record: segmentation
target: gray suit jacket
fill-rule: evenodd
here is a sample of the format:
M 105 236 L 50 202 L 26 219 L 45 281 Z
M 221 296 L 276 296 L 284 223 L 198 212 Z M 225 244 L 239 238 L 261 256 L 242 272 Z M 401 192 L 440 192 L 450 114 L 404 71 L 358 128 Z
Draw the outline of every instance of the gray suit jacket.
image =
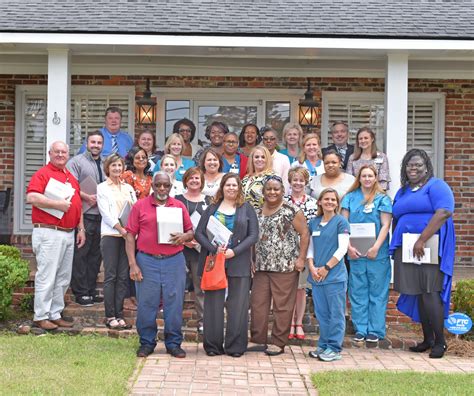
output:
M 254 209 L 249 203 L 245 202 L 242 206 L 237 208 L 234 223 L 233 234 L 231 240 L 231 245 L 235 255 L 232 259 L 227 259 L 225 264 L 227 276 L 240 277 L 251 277 L 251 268 L 252 248 L 258 240 L 258 220 Z M 211 244 L 206 232 L 207 226 L 210 216 L 213 216 L 220 204 L 211 204 L 202 215 L 195 233 L 195 239 L 201 244 L 201 251 L 199 257 L 198 274 L 202 276 L 206 258 L 210 254 L 215 254 L 218 248 Z

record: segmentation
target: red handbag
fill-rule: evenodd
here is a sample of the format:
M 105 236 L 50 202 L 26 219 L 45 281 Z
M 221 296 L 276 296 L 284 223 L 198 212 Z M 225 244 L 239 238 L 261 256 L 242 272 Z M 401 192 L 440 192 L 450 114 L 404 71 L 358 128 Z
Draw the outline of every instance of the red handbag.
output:
M 207 255 L 202 277 L 201 284 L 201 289 L 205 291 L 221 290 L 227 288 L 228 284 L 227 278 L 225 272 L 225 257 L 224 253 L 219 253 L 216 255 Z

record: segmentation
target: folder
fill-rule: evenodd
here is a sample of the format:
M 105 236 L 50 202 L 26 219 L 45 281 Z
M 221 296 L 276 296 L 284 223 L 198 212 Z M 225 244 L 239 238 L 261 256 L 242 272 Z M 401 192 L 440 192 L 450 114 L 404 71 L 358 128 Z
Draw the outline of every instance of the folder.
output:
M 183 214 L 181 208 L 169 207 L 156 207 L 157 223 L 158 244 L 171 244 L 170 240 L 171 234 L 176 233 L 183 233 Z
M 415 243 L 419 238 L 421 234 L 403 233 L 402 238 L 402 261 L 406 263 L 425 264 L 439 264 L 439 235 L 437 234 L 434 235 L 426 241 L 424 251 L 424 256 L 420 259 L 419 259 L 413 255 L 413 248 Z
M 127 225 L 128 219 L 131 209 L 131 204 L 127 201 L 123 207 L 119 215 L 119 217 L 118 219 L 121 226 L 124 227 Z
M 43 194 L 50 199 L 59 201 L 64 199 L 70 202 L 76 190 L 68 183 L 63 183 L 53 178 L 50 178 Z M 61 220 L 64 214 L 63 211 L 51 208 L 38 208 Z
M 375 223 L 350 223 L 350 244 L 360 252 L 362 256 L 366 256 L 368 251 L 374 244 L 376 240 L 376 234 Z
M 94 178 L 92 178 L 89 174 L 80 184 L 80 190 L 85 193 L 90 195 L 94 195 L 97 194 L 97 184 Z M 83 212 L 84 213 L 92 207 L 89 204 L 82 200 L 82 204 Z

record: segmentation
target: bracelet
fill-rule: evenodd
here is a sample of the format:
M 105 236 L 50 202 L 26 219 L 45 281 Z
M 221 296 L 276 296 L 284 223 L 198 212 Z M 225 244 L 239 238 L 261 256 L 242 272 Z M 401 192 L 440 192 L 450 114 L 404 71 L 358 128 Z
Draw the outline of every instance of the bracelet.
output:
M 324 264 L 324 268 L 329 272 L 331 269 L 331 267 L 326 264 L 325 266 Z
M 80 232 L 85 232 L 86 231 L 85 228 L 78 228 L 77 231 Z

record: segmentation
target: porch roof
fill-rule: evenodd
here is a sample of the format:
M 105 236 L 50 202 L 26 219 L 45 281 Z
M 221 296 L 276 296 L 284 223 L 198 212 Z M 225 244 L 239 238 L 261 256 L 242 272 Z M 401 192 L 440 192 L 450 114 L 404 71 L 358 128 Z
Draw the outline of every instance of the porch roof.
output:
M 382 0 L 221 0 L 77 0 L 73 1 L 55 0 L 0 0 L 0 31 L 7 32 L 136 34 L 238 36 L 293 37 L 430 39 L 474 39 L 474 0 L 393 0 L 389 2 Z

